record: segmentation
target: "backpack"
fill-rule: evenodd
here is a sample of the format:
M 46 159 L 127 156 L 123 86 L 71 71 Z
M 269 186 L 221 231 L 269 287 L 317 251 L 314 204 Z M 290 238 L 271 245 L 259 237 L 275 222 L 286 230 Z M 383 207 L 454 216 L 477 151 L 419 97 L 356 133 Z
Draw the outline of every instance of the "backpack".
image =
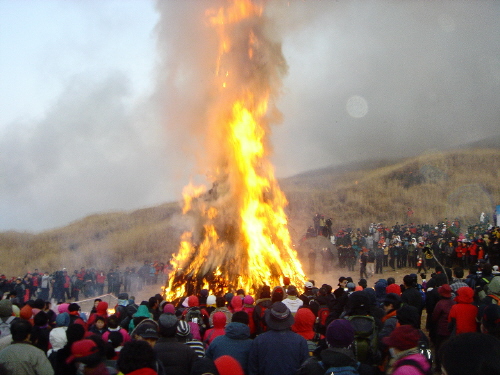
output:
M 371 316 L 355 315 L 345 318 L 350 322 L 354 329 L 355 333 L 355 338 L 353 343 L 356 360 L 362 363 L 372 365 L 378 362 L 379 358 L 378 345 L 378 333 L 374 317 Z
M 185 321 L 188 322 L 192 322 L 198 324 L 198 325 L 200 329 L 200 333 L 203 334 L 206 328 L 203 315 L 201 311 L 198 307 L 191 307 L 187 312 L 185 317 Z
M 0 338 L 2 338 L 11 334 L 11 332 L 10 327 L 13 320 L 17 318 L 14 316 L 9 316 L 4 322 L 3 318 L 0 318 Z
M 431 365 L 427 371 L 425 371 L 422 367 L 416 360 L 412 359 L 405 359 L 403 358 L 397 362 L 393 369 L 394 373 L 399 367 L 404 366 L 411 366 L 415 368 L 423 375 L 431 375 L 433 374 L 432 367 Z
M 321 305 L 318 310 L 317 316 L 316 323 L 315 331 L 325 334 L 326 332 L 326 323 L 327 319 L 330 314 L 330 309 L 325 305 Z
M 325 372 L 324 375 L 359 375 L 359 372 L 360 362 L 357 362 L 355 366 L 345 366 L 337 367 L 333 366 L 328 368 Z M 323 368 L 324 368 L 324 364 L 321 362 L 319 362 Z
M 263 304 L 259 304 L 255 307 L 254 312 L 254 316 L 258 319 L 254 319 L 255 329 L 257 334 L 259 334 L 267 331 L 267 326 L 265 322 L 265 311 L 266 311 L 268 307 Z
M 320 335 L 319 333 L 315 333 L 314 337 L 312 339 L 308 340 L 307 339 L 308 351 L 310 356 L 313 356 L 315 351 L 318 347 L 319 343 Z

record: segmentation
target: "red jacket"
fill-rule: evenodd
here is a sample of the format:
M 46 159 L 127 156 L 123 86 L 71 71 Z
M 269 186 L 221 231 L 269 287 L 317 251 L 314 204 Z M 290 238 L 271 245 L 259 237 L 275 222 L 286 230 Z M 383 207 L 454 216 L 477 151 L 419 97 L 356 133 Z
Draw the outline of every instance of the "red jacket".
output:
M 476 317 L 478 312 L 478 308 L 472 304 L 474 295 L 473 289 L 469 287 L 460 287 L 457 292 L 458 296 L 454 300 L 458 303 L 452 307 L 448 317 L 448 322 L 455 321 L 456 327 L 456 335 L 468 332 L 476 332 L 477 330 Z

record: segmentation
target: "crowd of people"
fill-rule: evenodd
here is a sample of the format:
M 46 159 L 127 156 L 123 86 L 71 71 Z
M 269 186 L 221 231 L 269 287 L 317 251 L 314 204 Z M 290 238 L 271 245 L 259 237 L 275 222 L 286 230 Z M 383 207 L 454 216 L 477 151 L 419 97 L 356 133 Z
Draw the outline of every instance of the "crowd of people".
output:
M 481 223 L 468 227 L 464 233 L 458 220 L 451 222 L 444 221 L 434 225 L 426 224 L 422 225 L 406 224 L 401 225 L 397 223 L 391 227 L 372 223 L 366 231 L 355 230 L 350 227 L 341 228 L 335 236 L 331 236 L 332 246 L 323 248 L 319 251 L 311 247 L 308 256 L 309 267 L 308 271 L 310 275 L 315 274 L 317 261 L 321 261 L 322 272 L 328 272 L 337 258 L 338 266 L 352 272 L 359 263 L 360 278 L 369 278 L 377 274 L 383 274 L 386 267 L 393 271 L 397 269 L 409 267 L 416 269 L 417 273 L 426 272 L 437 264 L 447 267 L 459 266 L 463 268 L 467 268 L 478 263 L 489 263 L 497 267 L 500 262 L 500 249 L 499 228 L 487 223 Z
M 371 288 L 363 278 L 356 283 L 351 277 L 340 277 L 336 290 L 326 283 L 317 287 L 312 279 L 298 289 L 285 278 L 282 286 L 260 288 L 255 298 L 241 289 L 221 296 L 212 295 L 205 288 L 196 294 L 174 301 L 167 301 L 159 294 L 139 303 L 126 293 L 119 293 L 116 306 L 109 306 L 107 302 L 96 299 L 90 315 L 81 313 L 78 303 L 60 303 L 53 307 L 43 299 L 30 300 L 24 305 L 14 298 L 0 300 L 0 374 L 184 374 L 257 375 L 374 374 L 414 375 L 438 373 L 480 375 L 500 373 L 500 276 L 492 276 L 490 263 L 485 263 L 480 274 L 473 267 L 465 279 L 463 269 L 457 267 L 453 269 L 437 267 L 429 279 L 412 274 L 406 275 L 399 285 L 394 278 L 378 279 Z
M 469 265 L 467 276 L 458 255 L 453 256 L 449 268 L 446 261 L 427 265 L 432 275 L 409 273 L 400 280 L 393 278 L 355 278 L 350 268 L 339 268 L 349 276 L 340 277 L 335 288 L 327 283 L 320 286 L 310 279 L 302 285 L 291 285 L 289 277 L 283 277 L 283 286 L 264 286 L 250 293 L 242 289 L 227 292 L 222 295 L 213 295 L 207 288 L 169 302 L 160 293 L 140 302 L 127 292 L 111 287 L 110 292 L 116 293 L 117 302 L 114 307 L 98 297 L 90 314 L 83 313 L 78 303 L 64 300 L 69 296 L 64 285 L 64 294 L 52 305 L 41 283 L 33 295 L 9 289 L 0 301 L 0 374 L 65 374 L 198 375 L 314 375 L 318 374 L 369 375 L 389 374 L 404 375 L 443 373 L 449 375 L 479 375 L 500 374 L 500 277 L 494 271 L 494 254 L 500 235 L 499 227 L 490 227 L 470 238 L 471 242 L 485 240 L 486 256 Z M 382 237 L 388 246 L 405 242 L 405 235 L 394 231 L 392 235 L 385 234 L 372 244 L 377 247 Z M 416 238 L 417 246 L 421 241 L 438 258 L 431 239 L 417 232 L 407 238 Z M 347 231 L 351 248 L 366 235 Z M 57 296 L 55 281 L 53 277 L 50 292 Z M 458 232 L 456 248 L 464 240 Z M 368 246 L 360 243 L 361 257 Z M 148 261 L 143 267 L 151 273 L 151 265 Z M 111 280 L 115 279 L 119 270 L 113 269 Z M 395 257 L 393 265 L 404 267 Z M 15 279 L 14 288 L 23 282 Z M 344 240 L 337 236 L 337 245 Z M 451 235 L 446 241 L 454 243 Z
M 22 305 L 27 301 L 39 298 L 45 301 L 52 300 L 61 303 L 68 300 L 79 301 L 81 297 L 90 298 L 108 293 L 118 296 L 121 291 L 130 292 L 142 291 L 143 285 L 164 284 L 170 270 L 167 263 L 145 261 L 140 268 L 126 267 L 123 271 L 117 266 L 106 271 L 83 267 L 70 273 L 65 268 L 51 272 L 47 271 L 41 272 L 37 269 L 22 276 L 7 278 L 5 274 L 0 274 L 0 294 L 9 298 L 16 298 Z

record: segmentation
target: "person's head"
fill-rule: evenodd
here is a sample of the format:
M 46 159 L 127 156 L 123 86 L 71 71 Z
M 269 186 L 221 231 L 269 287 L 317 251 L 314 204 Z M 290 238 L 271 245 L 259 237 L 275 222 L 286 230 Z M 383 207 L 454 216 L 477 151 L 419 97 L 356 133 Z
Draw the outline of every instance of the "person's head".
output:
M 438 288 L 438 292 L 441 297 L 444 298 L 451 298 L 452 294 L 452 290 L 449 284 L 444 284 Z
M 365 279 L 361 279 L 358 281 L 358 285 L 362 287 L 364 289 L 368 288 L 367 287 L 367 280 Z
M 289 329 L 294 323 L 294 318 L 287 306 L 281 302 L 275 302 L 272 306 L 265 311 L 265 321 L 268 327 L 272 330 L 277 330 L 277 331 Z
M 18 342 L 29 341 L 31 332 L 32 330 L 32 326 L 30 322 L 26 320 L 22 319 L 15 319 L 11 324 L 10 330 L 11 330 L 12 339 L 14 342 Z
M 388 279 L 387 277 L 387 285 L 395 284 L 395 279 L 393 277 L 389 277 Z
M 354 329 L 352 325 L 348 320 L 344 319 L 336 319 L 329 324 L 326 331 L 326 340 L 329 346 L 332 347 L 345 348 L 350 347 L 353 341 L 354 341 L 355 333 Z
M 97 316 L 94 325 L 95 323 L 95 327 L 99 330 L 103 330 L 106 326 L 106 320 L 105 318 L 101 316 Z
M 123 347 L 120 352 L 117 362 L 117 367 L 119 371 L 125 375 L 140 369 L 148 368 L 156 370 L 156 357 L 153 348 L 144 341 L 128 341 Z
M 97 306 L 101 301 L 102 303 L 102 299 L 98 298 L 94 300 L 94 307 L 97 308 Z
M 122 333 L 119 331 L 111 331 L 109 334 L 108 338 L 108 342 L 111 344 L 114 349 L 118 348 L 118 347 L 123 345 L 124 339 Z
M 178 320 L 176 316 L 171 314 L 161 314 L 158 321 L 159 327 L 159 333 L 161 337 L 173 337 L 176 335 L 177 329 Z
M 405 351 L 418 346 L 418 343 L 420 338 L 420 334 L 418 330 L 410 325 L 402 325 L 395 328 L 388 337 L 383 338 L 383 343 L 397 352 Z
M 484 307 L 483 314 L 481 318 L 481 332 L 489 334 L 494 336 L 500 339 L 500 306 L 495 304 L 491 304 Z
M 42 327 L 47 325 L 49 320 L 48 314 L 44 311 L 39 311 L 34 317 L 34 325 L 37 326 Z
M 158 324 L 153 321 L 150 320 L 141 322 L 134 330 L 132 338 L 136 340 L 142 340 L 148 342 L 153 348 L 156 343 L 159 337 L 158 329 Z M 173 318 L 176 320 L 175 315 Z M 174 334 L 175 336 L 175 331 Z
M 231 321 L 234 322 L 242 323 L 246 325 L 249 325 L 249 316 L 247 312 L 243 311 L 238 311 L 233 314 L 232 317 Z
M 287 294 L 291 296 L 297 296 L 298 294 L 297 288 L 295 286 L 291 285 L 289 286 L 288 286 L 287 290 Z
M 282 287 L 275 287 L 273 291 L 271 297 L 271 299 L 273 303 L 275 302 L 282 301 L 284 297 L 284 291 Z
M 179 322 L 178 320 L 176 335 L 178 339 L 183 340 L 183 341 L 188 340 L 192 337 L 191 332 L 190 326 L 186 321 L 182 320 L 180 320 Z
M 383 307 L 385 312 L 388 313 L 399 309 L 401 305 L 401 297 L 398 295 L 394 293 L 390 293 L 385 296 L 383 303 Z
M 151 309 L 156 309 L 159 304 L 158 299 L 153 296 L 154 297 L 150 297 L 148 301 L 148 307 Z
M 342 277 L 339 278 L 339 281 L 338 286 L 342 288 L 345 288 L 347 284 L 347 278 L 342 276 Z
M 118 316 L 115 314 L 114 314 L 108 317 L 108 327 L 112 329 L 114 329 L 118 328 L 120 322 Z
M 490 335 L 475 332 L 471 333 L 463 333 L 447 340 L 442 346 L 439 353 L 442 365 L 447 375 L 492 375 L 500 374 L 500 361 L 497 359 L 500 358 L 500 340 Z
M 414 278 L 410 275 L 405 275 L 403 279 L 403 282 L 406 288 L 410 288 L 415 286 Z
M 370 311 L 370 301 L 368 295 L 363 291 L 356 291 L 349 295 L 348 301 L 347 301 L 345 309 L 348 315 L 368 315 Z
M 225 307 L 226 303 L 226 301 L 224 297 L 220 296 L 219 296 L 217 297 L 216 298 L 216 307 L 219 308 Z
M 398 321 L 401 325 L 410 325 L 416 328 L 420 326 L 420 315 L 416 307 L 409 305 L 405 304 L 397 310 L 396 316 Z

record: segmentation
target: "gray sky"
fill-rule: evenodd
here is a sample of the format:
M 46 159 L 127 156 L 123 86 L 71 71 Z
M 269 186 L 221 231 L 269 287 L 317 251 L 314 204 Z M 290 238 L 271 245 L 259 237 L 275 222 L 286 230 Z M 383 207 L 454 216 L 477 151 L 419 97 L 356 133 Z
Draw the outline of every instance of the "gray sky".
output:
M 144 1 L 26 1 L 0 0 L 0 230 L 22 230 L 37 231 L 64 225 L 92 213 L 140 208 L 178 199 L 190 176 L 205 173 L 195 166 L 205 134 L 199 133 L 211 98 L 206 97 L 213 72 L 214 36 L 206 21 L 205 10 L 219 6 L 223 1 L 184 0 Z M 269 35 L 280 43 L 290 71 L 283 81 L 282 95 L 277 103 L 284 120 L 272 130 L 273 160 L 279 178 L 325 166 L 369 158 L 406 156 L 478 140 L 499 132 L 500 112 L 500 2 L 496 1 L 336 1 L 268 1 Z

